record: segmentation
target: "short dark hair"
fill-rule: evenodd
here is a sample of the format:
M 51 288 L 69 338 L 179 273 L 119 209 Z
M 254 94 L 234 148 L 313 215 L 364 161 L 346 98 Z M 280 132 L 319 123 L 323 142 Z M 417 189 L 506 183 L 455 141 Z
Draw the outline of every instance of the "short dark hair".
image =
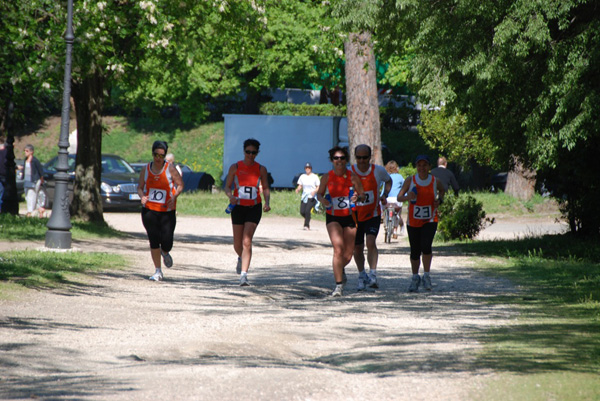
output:
M 365 144 L 360 144 L 356 146 L 354 152 L 356 156 L 357 151 L 364 149 L 368 150 L 368 154 L 369 158 L 372 154 L 372 151 L 370 146 Z
M 245 140 L 243 145 L 243 149 L 244 149 L 249 146 L 251 146 L 255 147 L 257 151 L 259 150 L 260 146 L 260 142 L 257 140 L 253 138 L 248 138 L 250 139 Z
M 336 154 L 334 153 L 340 152 L 344 153 L 346 160 L 349 160 L 349 154 L 347 148 L 338 146 L 335 146 L 328 151 L 329 153 L 329 157 L 330 161 L 333 161 L 333 156 Z
M 164 149 L 166 154 L 168 149 L 168 145 L 166 141 L 162 141 L 158 140 L 154 142 L 152 146 L 152 152 L 157 149 Z

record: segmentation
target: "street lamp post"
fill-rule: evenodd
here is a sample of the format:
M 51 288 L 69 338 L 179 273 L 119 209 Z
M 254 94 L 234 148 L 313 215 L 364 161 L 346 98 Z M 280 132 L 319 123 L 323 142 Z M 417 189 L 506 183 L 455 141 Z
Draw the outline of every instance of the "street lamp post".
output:
M 69 133 L 70 111 L 71 75 L 72 45 L 73 47 L 74 37 L 72 25 L 73 7 L 73 0 L 68 0 L 68 5 L 67 28 L 65 37 L 66 47 L 66 54 L 61 122 L 61 128 L 58 146 L 58 163 L 56 168 L 57 172 L 54 176 L 56 181 L 52 213 L 47 225 L 48 229 L 46 233 L 45 244 L 46 248 L 63 249 L 70 249 L 72 236 L 70 231 L 71 227 L 69 208 L 68 183 L 69 179 L 68 170 L 68 150 L 69 144 L 68 137 Z

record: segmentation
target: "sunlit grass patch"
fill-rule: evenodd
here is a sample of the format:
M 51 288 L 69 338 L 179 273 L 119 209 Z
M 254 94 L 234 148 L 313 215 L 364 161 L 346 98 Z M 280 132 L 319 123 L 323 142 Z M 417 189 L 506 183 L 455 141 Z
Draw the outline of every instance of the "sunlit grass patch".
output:
M 114 268 L 122 266 L 126 263 L 124 257 L 120 255 L 103 253 L 61 252 L 30 250 L 4 252 L 0 254 L 0 287 L 5 283 L 16 284 L 24 287 L 35 288 L 53 287 L 68 281 L 73 275 L 97 271 L 101 269 Z

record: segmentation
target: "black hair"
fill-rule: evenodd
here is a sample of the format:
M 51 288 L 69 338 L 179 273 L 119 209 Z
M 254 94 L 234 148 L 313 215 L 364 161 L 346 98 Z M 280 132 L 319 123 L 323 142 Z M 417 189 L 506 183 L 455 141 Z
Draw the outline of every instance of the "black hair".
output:
M 328 151 L 329 153 L 329 157 L 330 161 L 333 161 L 333 156 L 336 154 L 334 153 L 340 152 L 344 153 L 346 160 L 349 160 L 349 154 L 347 148 L 338 146 L 335 146 Z
M 153 153 L 155 149 L 164 149 L 166 154 L 168 149 L 168 145 L 166 141 L 162 141 L 158 140 L 154 142 L 152 146 L 152 151 Z
M 250 139 L 245 140 L 243 146 L 244 151 L 247 148 L 245 147 L 251 146 L 255 147 L 257 151 L 258 151 L 260 147 L 260 142 L 257 140 L 252 138 L 248 138 Z
M 370 146 L 365 144 L 361 144 L 356 146 L 354 152 L 356 156 L 356 152 L 362 148 L 366 148 L 368 151 L 368 156 L 370 157 L 372 155 L 372 151 Z

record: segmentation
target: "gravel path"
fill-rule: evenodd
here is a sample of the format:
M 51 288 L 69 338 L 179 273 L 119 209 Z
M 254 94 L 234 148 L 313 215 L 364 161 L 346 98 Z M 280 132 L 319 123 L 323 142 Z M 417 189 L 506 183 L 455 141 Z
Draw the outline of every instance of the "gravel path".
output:
M 485 302 L 493 295 L 517 291 L 508 281 L 478 274 L 470 268 L 474 260 L 434 251 L 433 292 L 406 293 L 409 280 L 408 240 L 403 236 L 391 244 L 378 241 L 380 290 L 361 293 L 355 291 L 357 275 L 354 262 L 346 268 L 349 279 L 346 294 L 341 300 L 327 297 L 332 287 L 331 248 L 323 222 L 313 222 L 313 231 L 302 231 L 300 219 L 264 217 L 256 233 L 249 287 L 238 287 L 229 219 L 178 217 L 173 269 L 165 269 L 165 281 L 158 283 L 146 280 L 153 271 L 144 231 L 138 214 L 106 213 L 105 218 L 113 227 L 131 234 L 131 239 L 78 241 L 73 244 L 77 250 L 118 252 L 127 256 L 130 263 L 121 270 L 104 272 L 57 291 L 30 291 L 16 299 L 0 301 L 0 399 L 115 400 L 361 400 L 367 398 L 381 400 L 464 400 L 494 372 L 478 370 L 472 362 L 479 348 L 477 334 L 494 326 L 505 324 L 515 313 L 503 306 Z M 487 238 L 539 232 L 530 223 L 482 234 Z M 41 248 L 44 244 L 0 243 L 0 251 L 17 248 Z

